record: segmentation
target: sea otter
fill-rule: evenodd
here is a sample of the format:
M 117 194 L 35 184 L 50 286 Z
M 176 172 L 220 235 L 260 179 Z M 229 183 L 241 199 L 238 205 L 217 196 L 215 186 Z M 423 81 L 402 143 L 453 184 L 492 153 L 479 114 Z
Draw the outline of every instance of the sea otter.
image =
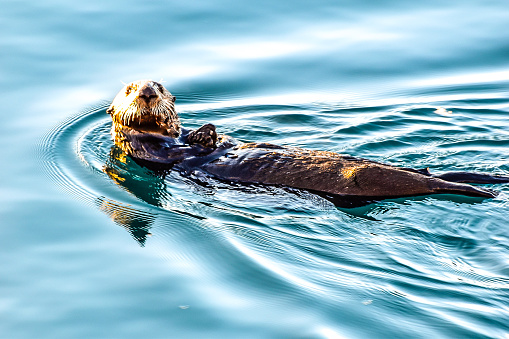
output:
M 307 150 L 295 147 L 286 147 L 263 143 L 240 143 L 230 137 L 216 134 L 215 125 L 207 124 L 193 131 L 182 127 L 174 105 L 175 97 L 157 81 L 141 80 L 126 85 L 116 96 L 107 111 L 113 121 L 111 131 L 115 144 L 138 163 L 153 169 L 166 169 L 175 168 L 184 172 L 199 171 L 220 180 L 248 184 L 277 185 L 301 189 L 316 193 L 342 206 L 356 206 L 384 199 L 435 194 L 454 194 L 490 198 L 495 197 L 497 193 L 490 190 L 462 183 L 509 183 L 509 177 L 475 173 L 453 172 L 434 176 L 426 169 L 401 168 L 368 160 L 326 151 Z

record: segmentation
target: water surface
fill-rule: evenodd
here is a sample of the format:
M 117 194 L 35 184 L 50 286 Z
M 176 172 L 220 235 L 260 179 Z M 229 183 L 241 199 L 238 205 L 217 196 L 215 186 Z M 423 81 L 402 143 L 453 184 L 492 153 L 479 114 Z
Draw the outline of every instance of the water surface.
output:
M 183 124 L 192 128 L 211 121 L 222 132 L 243 141 L 268 142 L 343 153 L 406 167 L 424 168 L 437 172 L 460 170 L 508 174 L 509 118 L 509 35 L 509 5 L 504 1 L 427 1 L 416 4 L 400 1 L 363 2 L 331 1 L 274 3 L 266 1 L 252 3 L 215 0 L 182 4 L 175 2 L 90 2 L 84 3 L 7 1 L 0 15 L 0 63 L 2 98 L 0 217 L 2 228 L 0 286 L 0 338 L 142 338 L 232 338 L 503 337 L 509 336 L 509 185 L 484 185 L 501 193 L 496 199 L 480 199 L 447 195 L 389 200 L 354 209 L 341 209 L 310 193 L 285 188 L 236 186 L 218 182 L 198 183 L 196 179 L 171 172 L 165 178 L 137 165 L 113 148 L 105 108 L 124 82 L 147 78 L 161 80 L 176 97 Z

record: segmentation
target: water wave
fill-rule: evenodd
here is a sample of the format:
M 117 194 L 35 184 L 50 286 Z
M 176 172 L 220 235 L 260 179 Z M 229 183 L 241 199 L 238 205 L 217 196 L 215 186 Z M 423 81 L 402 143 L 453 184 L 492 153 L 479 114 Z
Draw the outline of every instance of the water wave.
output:
M 290 298 L 321 304 L 324 312 L 340 305 L 350 304 L 351 317 L 363 317 L 365 306 L 399 319 L 398 310 L 411 310 L 422 326 L 428 317 L 439 317 L 451 327 L 482 336 L 495 308 L 500 308 L 509 287 L 509 280 L 502 256 L 507 253 L 507 184 L 496 188 L 504 192 L 498 199 L 481 202 L 463 197 L 425 197 L 385 201 L 358 209 L 338 209 L 326 200 L 307 192 L 283 188 L 234 185 L 172 172 L 163 176 L 139 166 L 114 146 L 109 135 L 110 122 L 103 106 L 79 114 L 61 123 L 44 138 L 40 147 L 46 169 L 57 185 L 80 200 L 101 210 L 117 224 L 126 229 L 140 246 L 158 246 L 161 255 L 191 267 L 200 266 L 200 276 L 215 277 L 217 284 L 227 288 L 250 286 L 254 297 L 267 287 L 283 291 Z M 480 170 L 496 173 L 506 172 L 507 129 L 492 126 L 507 126 L 503 113 L 493 108 L 480 108 L 467 102 L 453 100 L 435 105 L 391 104 L 363 107 L 353 104 L 231 105 L 198 108 L 184 105 L 182 111 L 182 123 L 193 126 L 205 121 L 213 121 L 221 130 L 243 141 L 264 141 L 322 149 L 327 149 L 410 167 L 430 167 L 435 170 Z M 203 244 L 204 248 L 188 248 L 177 240 L 191 235 Z M 471 317 L 483 316 L 476 327 L 465 326 Z M 508 314 L 505 308 L 496 314 L 504 317 Z M 184 250 L 171 251 L 177 245 Z M 233 282 L 228 275 L 241 280 Z M 499 105 L 497 97 L 492 104 Z

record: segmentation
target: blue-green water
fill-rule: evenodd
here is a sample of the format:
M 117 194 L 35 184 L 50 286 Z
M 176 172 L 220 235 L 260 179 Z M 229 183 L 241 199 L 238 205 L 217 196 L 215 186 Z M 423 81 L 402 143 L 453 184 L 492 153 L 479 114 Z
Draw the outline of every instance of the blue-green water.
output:
M 433 171 L 465 170 L 509 174 L 509 3 L 505 1 L 384 1 L 246 2 L 217 0 L 192 2 L 136 1 L 40 2 L 4 1 L 0 13 L 1 158 L 0 177 L 0 338 L 432 338 L 509 337 L 509 185 L 488 185 L 502 193 L 495 199 L 438 196 L 386 201 L 355 209 L 339 209 L 313 194 L 280 188 L 238 187 L 213 182 L 205 187 L 177 173 L 161 178 L 111 151 L 110 124 L 105 108 L 124 82 L 147 78 L 161 80 L 176 97 L 183 124 L 192 128 L 211 121 L 222 132 L 244 141 L 267 142 L 340 152 L 406 167 L 429 167 Z

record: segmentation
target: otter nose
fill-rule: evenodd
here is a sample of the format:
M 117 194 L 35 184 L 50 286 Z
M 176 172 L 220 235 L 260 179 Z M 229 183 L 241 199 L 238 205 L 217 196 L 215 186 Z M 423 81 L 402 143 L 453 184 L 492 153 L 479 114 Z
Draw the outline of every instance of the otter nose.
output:
M 139 97 L 145 101 L 147 103 L 149 103 L 152 99 L 157 98 L 157 94 L 155 90 L 150 85 L 146 85 L 140 90 L 139 95 Z

